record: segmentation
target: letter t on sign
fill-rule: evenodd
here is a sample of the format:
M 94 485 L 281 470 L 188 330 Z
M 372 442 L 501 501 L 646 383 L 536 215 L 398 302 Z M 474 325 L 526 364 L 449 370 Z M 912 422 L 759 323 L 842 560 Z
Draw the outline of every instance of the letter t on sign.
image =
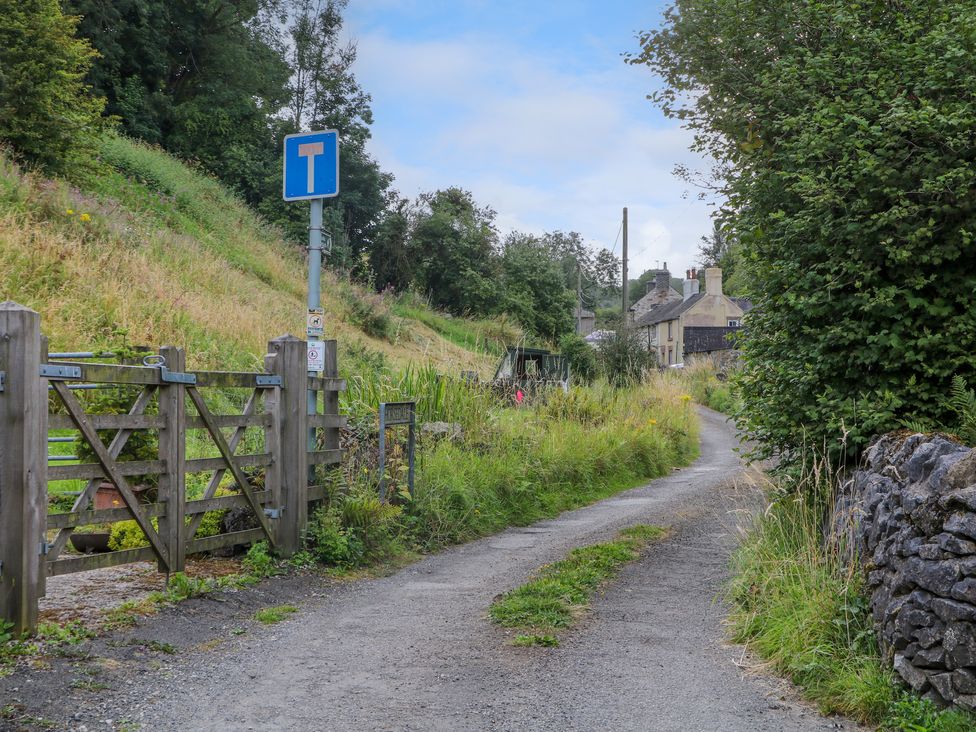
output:
M 315 189 L 315 157 L 324 153 L 324 142 L 316 142 L 314 143 L 303 143 L 298 146 L 298 156 L 308 158 L 307 168 L 308 182 L 307 189 L 311 194 Z

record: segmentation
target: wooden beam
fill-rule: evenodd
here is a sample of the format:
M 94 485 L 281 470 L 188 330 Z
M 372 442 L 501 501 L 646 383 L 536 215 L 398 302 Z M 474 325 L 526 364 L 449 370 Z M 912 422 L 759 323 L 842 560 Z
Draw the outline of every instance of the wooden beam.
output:
M 88 415 L 95 430 L 120 429 L 132 430 L 143 429 L 158 429 L 164 426 L 164 418 L 158 415 L 148 415 L 142 414 L 134 415 L 130 413 L 125 415 Z M 75 424 L 68 415 L 50 415 L 48 426 L 49 430 L 75 430 Z
M 185 386 L 181 383 L 165 383 L 159 387 L 158 412 L 165 420 L 166 426 L 159 431 L 159 457 L 164 463 L 165 469 L 159 476 L 158 491 L 159 501 L 166 504 L 166 513 L 159 518 L 159 532 L 168 549 L 168 564 L 159 571 L 182 572 L 185 568 L 185 542 L 187 535 L 184 514 L 186 494 L 185 475 L 185 426 L 186 420 L 185 397 Z M 167 369 L 174 372 L 183 372 L 185 368 L 185 352 L 180 348 L 168 346 L 160 349 L 160 355 L 164 358 Z
M 150 547 L 86 555 L 79 557 L 64 558 L 47 562 L 47 573 L 49 577 L 102 568 L 140 561 L 149 561 L 156 558 L 155 551 Z
M 156 385 L 162 383 L 159 369 L 153 367 L 90 363 L 71 361 L 62 362 L 50 361 L 51 365 L 58 365 L 75 367 L 81 370 L 80 378 L 70 380 L 77 382 L 103 384 Z M 52 379 L 52 383 L 59 381 Z

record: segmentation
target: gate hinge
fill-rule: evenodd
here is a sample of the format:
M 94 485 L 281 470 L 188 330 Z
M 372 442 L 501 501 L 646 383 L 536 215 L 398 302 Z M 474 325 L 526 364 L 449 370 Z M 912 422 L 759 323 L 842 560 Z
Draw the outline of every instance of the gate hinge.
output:
M 40 376 L 48 378 L 69 379 L 80 379 L 82 376 L 82 369 L 78 366 L 46 364 L 40 364 Z
M 256 375 L 256 386 L 261 387 L 282 386 L 282 380 L 280 375 Z
M 170 371 L 164 366 L 160 368 L 160 376 L 162 381 L 166 383 L 176 383 L 194 385 L 197 383 L 197 378 L 196 374 Z
M 263 509 L 266 517 L 273 519 L 280 519 L 282 514 L 283 508 L 271 508 L 267 507 Z
M 41 556 L 45 556 L 49 554 L 51 547 L 51 545 L 45 541 L 41 541 L 39 545 L 39 553 Z

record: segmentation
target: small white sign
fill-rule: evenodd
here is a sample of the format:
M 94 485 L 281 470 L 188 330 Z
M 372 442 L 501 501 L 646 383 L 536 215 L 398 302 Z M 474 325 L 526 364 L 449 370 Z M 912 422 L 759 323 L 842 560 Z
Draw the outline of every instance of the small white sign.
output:
M 325 365 L 324 342 L 310 339 L 307 343 L 307 370 L 310 372 L 320 372 L 324 371 Z
M 308 338 L 318 338 L 324 335 L 324 310 L 321 308 L 310 308 L 307 312 L 307 323 L 306 334 Z

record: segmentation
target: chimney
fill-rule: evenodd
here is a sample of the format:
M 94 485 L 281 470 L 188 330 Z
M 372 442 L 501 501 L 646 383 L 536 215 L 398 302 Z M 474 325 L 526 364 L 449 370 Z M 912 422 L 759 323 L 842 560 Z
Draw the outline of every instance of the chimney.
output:
M 663 269 L 657 271 L 655 278 L 655 290 L 659 293 L 666 293 L 670 286 L 670 273 L 667 268 L 667 264 L 665 261 Z
M 717 267 L 711 267 L 706 269 L 705 273 L 706 283 L 706 294 L 720 296 L 723 294 L 722 287 L 722 270 Z
M 687 300 L 693 296 L 699 293 L 699 288 L 700 284 L 698 279 L 689 275 L 695 274 L 693 270 L 688 271 L 689 278 L 684 281 L 683 286 L 683 300 Z

